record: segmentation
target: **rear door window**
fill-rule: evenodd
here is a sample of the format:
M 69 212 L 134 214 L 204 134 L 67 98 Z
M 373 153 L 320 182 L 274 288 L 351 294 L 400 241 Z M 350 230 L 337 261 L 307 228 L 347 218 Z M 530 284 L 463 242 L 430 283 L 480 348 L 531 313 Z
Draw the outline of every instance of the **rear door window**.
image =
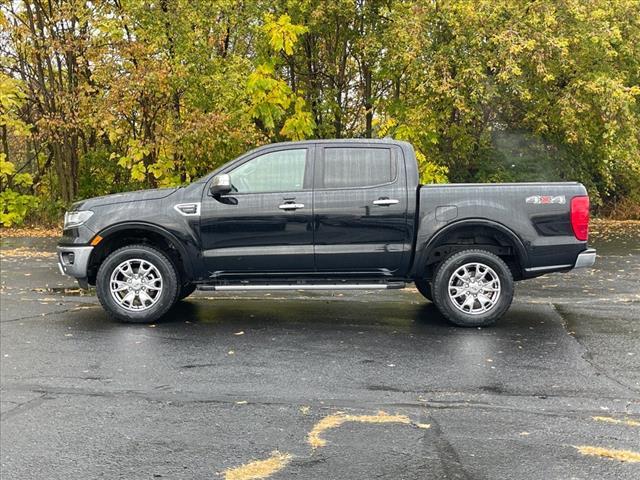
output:
M 397 170 L 394 156 L 389 148 L 361 147 L 330 147 L 323 149 L 324 153 L 323 171 L 321 175 L 321 188 L 351 188 L 368 187 L 392 183 L 396 178 Z

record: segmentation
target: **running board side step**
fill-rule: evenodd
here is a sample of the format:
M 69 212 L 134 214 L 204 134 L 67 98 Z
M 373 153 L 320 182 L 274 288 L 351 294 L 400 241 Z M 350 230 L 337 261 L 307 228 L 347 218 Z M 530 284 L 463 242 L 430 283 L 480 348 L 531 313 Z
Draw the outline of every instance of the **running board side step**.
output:
M 226 285 L 199 285 L 197 290 L 212 291 L 245 291 L 268 290 L 372 290 L 395 289 L 402 289 L 407 285 L 403 282 L 395 282 L 397 283 L 345 284 L 248 284 Z

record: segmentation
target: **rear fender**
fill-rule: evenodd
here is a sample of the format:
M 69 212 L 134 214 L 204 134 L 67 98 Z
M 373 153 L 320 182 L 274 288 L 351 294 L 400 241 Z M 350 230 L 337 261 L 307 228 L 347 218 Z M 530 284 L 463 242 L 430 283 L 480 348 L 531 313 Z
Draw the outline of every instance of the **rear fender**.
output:
M 430 255 L 444 237 L 455 231 L 456 229 L 474 227 L 483 227 L 493 229 L 505 235 L 510 241 L 515 250 L 517 257 L 520 266 L 527 265 L 527 251 L 521 239 L 511 230 L 507 227 L 497 222 L 485 219 L 475 218 L 461 220 L 448 224 L 439 230 L 429 239 L 425 242 L 416 246 L 416 260 L 413 267 L 412 278 L 420 278 L 424 275 L 427 265 L 427 261 Z

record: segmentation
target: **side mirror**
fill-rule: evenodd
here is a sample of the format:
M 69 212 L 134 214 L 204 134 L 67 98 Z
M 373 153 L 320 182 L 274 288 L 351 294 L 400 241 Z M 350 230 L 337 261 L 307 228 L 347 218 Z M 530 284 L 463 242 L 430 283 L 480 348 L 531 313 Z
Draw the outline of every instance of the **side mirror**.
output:
M 217 196 L 228 193 L 232 190 L 230 176 L 227 174 L 219 174 L 221 175 L 216 175 L 213 179 L 210 187 L 210 191 L 212 195 Z

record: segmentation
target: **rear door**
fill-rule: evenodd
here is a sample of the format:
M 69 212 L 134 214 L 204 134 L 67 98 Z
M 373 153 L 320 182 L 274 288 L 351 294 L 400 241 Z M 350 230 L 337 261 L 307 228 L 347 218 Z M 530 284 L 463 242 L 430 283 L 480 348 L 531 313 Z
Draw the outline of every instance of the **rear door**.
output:
M 243 277 L 249 274 L 268 274 L 273 272 L 314 271 L 312 211 L 312 167 L 313 145 L 291 145 L 276 147 L 260 152 L 228 170 L 233 188 L 232 192 L 216 197 L 210 195 L 208 185 L 202 202 L 201 233 L 204 260 L 210 277 L 214 278 L 238 275 Z
M 410 253 L 412 237 L 407 215 L 408 202 L 405 166 L 401 151 L 397 146 L 378 143 L 335 143 L 324 145 L 319 143 L 316 147 L 316 161 L 314 177 L 314 214 L 315 236 L 314 246 L 317 271 L 323 272 L 345 272 L 358 276 L 385 275 L 390 276 L 400 268 L 403 256 Z

